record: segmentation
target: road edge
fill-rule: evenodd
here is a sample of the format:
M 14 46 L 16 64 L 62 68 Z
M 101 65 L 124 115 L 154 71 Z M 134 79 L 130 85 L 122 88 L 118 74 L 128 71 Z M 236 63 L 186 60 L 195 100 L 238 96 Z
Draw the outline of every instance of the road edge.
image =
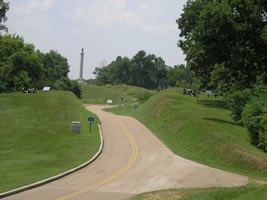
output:
M 41 186 L 59 179 L 64 177 L 77 171 L 87 166 L 97 159 L 99 157 L 103 150 L 104 145 L 104 141 L 100 124 L 98 124 L 99 129 L 100 141 L 100 146 L 98 152 L 88 161 L 80 165 L 79 166 L 62 173 L 52 177 L 36 182 L 19 188 L 15 189 L 2 193 L 0 193 L 0 198 L 2 198 L 16 194 L 21 192 L 35 188 Z

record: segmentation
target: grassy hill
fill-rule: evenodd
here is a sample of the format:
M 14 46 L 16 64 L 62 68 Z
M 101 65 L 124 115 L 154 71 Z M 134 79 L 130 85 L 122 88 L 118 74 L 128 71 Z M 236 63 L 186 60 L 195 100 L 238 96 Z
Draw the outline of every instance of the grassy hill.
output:
M 43 93 L 42 92 L 35 94 L 27 94 L 17 93 L 0 95 L 0 165 L 0 192 L 2 192 L 22 186 L 60 173 L 76 166 L 90 159 L 97 151 L 100 145 L 100 141 L 98 132 L 97 121 L 93 127 L 92 131 L 89 135 L 87 118 L 94 115 L 90 113 L 84 108 L 80 102 L 72 93 L 66 92 L 55 92 Z M 81 121 L 81 134 L 73 134 L 71 131 L 71 121 Z
M 139 101 L 140 102 L 144 101 L 154 93 L 153 91 L 138 87 L 133 86 L 121 85 L 108 85 L 100 86 L 84 84 L 81 84 L 82 92 L 82 102 L 88 104 L 106 104 L 107 99 L 109 99 L 113 100 L 113 104 L 118 105 L 121 97 L 123 98 L 123 103 L 131 103 Z
M 266 186 L 256 186 L 252 183 L 259 182 L 266 182 L 267 178 L 267 154 L 256 148 L 250 144 L 248 134 L 246 129 L 231 120 L 230 113 L 224 101 L 213 97 L 208 98 L 205 94 L 200 95 L 199 100 L 190 96 L 186 96 L 182 94 L 182 89 L 172 88 L 156 94 L 136 110 L 131 109 L 119 108 L 111 109 L 115 113 L 133 116 L 139 120 L 152 130 L 174 153 L 189 159 L 214 167 L 233 172 L 250 177 L 252 184 L 244 189 L 238 190 L 230 190 L 229 195 L 235 194 L 238 197 L 243 194 L 246 189 L 248 198 L 253 192 L 258 191 L 259 195 L 258 199 L 264 199 L 259 196 L 266 197 Z M 195 191 L 184 192 L 183 194 L 197 194 L 193 197 L 184 199 L 231 199 L 224 196 L 217 198 L 221 192 L 227 194 L 226 190 L 217 190 L 214 195 L 214 198 L 209 198 L 210 194 L 214 192 L 213 190 Z M 147 198 L 143 196 L 139 199 L 155 199 L 153 198 Z M 148 195 L 154 197 L 158 195 L 158 193 L 153 196 L 153 194 Z M 203 193 L 203 198 L 200 198 L 200 193 Z M 180 190 L 175 192 L 180 193 Z M 171 199 L 166 196 L 166 199 Z

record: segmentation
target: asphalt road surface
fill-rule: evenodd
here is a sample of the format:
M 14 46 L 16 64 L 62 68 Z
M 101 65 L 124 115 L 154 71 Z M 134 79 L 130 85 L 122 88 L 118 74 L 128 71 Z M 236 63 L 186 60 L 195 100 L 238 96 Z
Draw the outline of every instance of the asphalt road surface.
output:
M 151 191 L 173 188 L 185 188 L 224 187 L 242 186 L 248 183 L 248 178 L 205 166 L 180 157 L 175 155 L 144 126 L 139 122 L 133 118 L 115 115 L 102 111 L 103 106 L 98 106 L 88 105 L 87 108 L 98 115 L 102 123 L 102 129 L 104 140 L 104 148 L 102 153 L 99 158 L 90 165 L 77 172 L 56 181 L 6 198 L 14 200 L 64 200 L 68 199 L 77 200 L 82 200 L 86 199 L 93 200 L 124 200 L 136 194 Z

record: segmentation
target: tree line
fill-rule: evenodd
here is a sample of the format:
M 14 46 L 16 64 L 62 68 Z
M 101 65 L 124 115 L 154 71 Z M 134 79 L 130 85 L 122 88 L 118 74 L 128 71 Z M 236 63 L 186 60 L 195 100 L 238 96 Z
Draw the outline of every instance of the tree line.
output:
M 228 100 L 232 113 L 233 119 L 247 127 L 251 138 L 251 143 L 267 152 L 267 91 L 266 91 L 267 77 L 267 0 L 199 0 L 188 0 L 180 17 L 177 21 L 180 32 L 181 39 L 178 44 L 186 55 L 187 66 L 200 81 L 200 88 L 207 89 L 216 89 L 228 93 Z
M 3 24 L 7 20 L 6 15 L 10 5 L 2 0 L 0 0 L 0 93 L 7 92 L 21 91 L 24 88 L 30 88 L 41 89 L 45 86 L 49 86 L 55 89 L 62 90 L 68 90 L 74 92 L 79 98 L 81 95 L 81 91 L 77 81 L 73 81 L 68 78 L 69 66 L 67 59 L 57 52 L 58 51 L 51 50 L 47 53 L 36 50 L 34 45 L 25 43 L 22 37 L 15 35 L 1 35 L 1 31 L 7 31 L 7 27 Z
M 41 89 L 45 86 L 49 86 L 55 89 L 62 90 L 68 90 L 72 91 L 79 97 L 81 92 L 77 81 L 73 81 L 69 79 L 67 75 L 69 71 L 69 65 L 66 58 L 59 54 L 57 51 L 51 50 L 47 53 L 43 53 L 40 51 L 35 49 L 34 45 L 25 43 L 22 37 L 14 35 L 6 35 L 0 37 L 0 93 L 9 92 L 20 91 L 24 88 L 30 88 Z
M 167 66 L 162 58 L 157 56 L 153 54 L 147 54 L 144 50 L 140 50 L 138 53 L 131 58 L 118 56 L 116 59 L 106 66 L 100 67 L 96 67 L 94 73 L 96 76 L 96 84 L 124 84 L 147 88 L 148 89 L 161 89 L 165 88 L 169 86 L 173 86 L 190 87 L 192 75 L 187 69 L 184 65 L 175 66 L 174 68 Z

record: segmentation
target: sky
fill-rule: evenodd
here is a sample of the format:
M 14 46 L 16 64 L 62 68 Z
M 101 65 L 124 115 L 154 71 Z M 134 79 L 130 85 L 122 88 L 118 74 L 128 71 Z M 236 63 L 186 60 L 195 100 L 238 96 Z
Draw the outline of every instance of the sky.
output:
M 34 44 L 36 48 L 43 52 L 49 52 L 49 50 L 55 50 L 63 56 L 67 58 L 70 66 L 69 78 L 78 80 L 80 67 L 80 58 L 81 48 L 85 49 L 83 78 L 87 79 L 94 78 L 93 72 L 96 67 L 101 67 L 108 64 L 114 60 L 119 56 L 132 58 L 139 50 L 144 50 L 149 54 L 154 54 L 158 57 L 162 57 L 168 66 L 172 66 L 185 63 L 185 56 L 182 51 L 177 45 L 179 39 L 179 31 L 176 21 L 180 16 L 187 0 L 74 0 L 6 0 L 10 5 L 10 9 L 7 13 L 8 19 L 6 23 L 9 34 L 16 34 L 24 38 L 24 42 Z

